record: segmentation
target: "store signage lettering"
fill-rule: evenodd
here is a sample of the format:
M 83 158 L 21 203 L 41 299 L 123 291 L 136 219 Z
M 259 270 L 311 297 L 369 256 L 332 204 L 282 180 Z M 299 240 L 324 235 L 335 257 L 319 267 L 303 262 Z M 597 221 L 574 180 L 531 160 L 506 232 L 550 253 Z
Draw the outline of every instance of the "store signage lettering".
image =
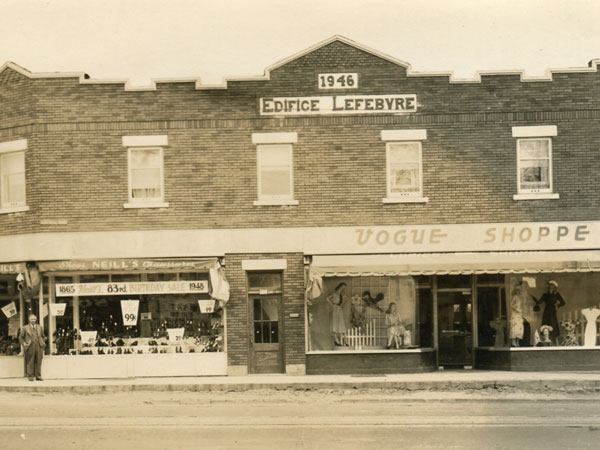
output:
M 0 274 L 12 274 L 23 273 L 25 270 L 25 264 L 21 263 L 11 263 L 7 264 L 0 264 Z
M 276 97 L 260 98 L 260 115 L 303 115 L 336 114 L 387 114 L 412 113 L 417 111 L 417 100 L 416 95 L 346 95 L 342 96 L 289 97 Z
M 196 281 L 180 281 L 158 282 L 128 282 L 106 283 L 78 283 L 56 284 L 56 297 L 75 296 L 101 296 L 124 295 L 160 294 L 193 293 L 208 293 L 208 286 L 206 280 L 198 280 Z
M 472 242 L 479 242 L 483 248 L 490 244 L 519 244 L 534 243 L 548 244 L 564 242 L 584 242 L 590 239 L 591 232 L 587 225 L 578 224 L 534 225 L 529 224 L 521 226 L 517 225 L 497 226 L 465 225 L 462 233 L 456 235 L 456 227 L 413 227 L 399 228 L 395 227 L 385 228 L 355 228 L 355 237 L 357 246 L 387 246 L 391 245 L 400 246 L 432 246 L 448 244 L 459 240 L 468 239 Z
M 195 261 L 183 260 L 179 261 L 173 260 L 166 261 L 162 260 L 120 259 L 111 260 L 110 258 L 105 260 L 72 260 L 40 263 L 40 270 L 43 271 L 79 270 L 83 271 L 92 270 L 123 270 L 154 269 L 198 269 L 206 267 L 206 261 Z

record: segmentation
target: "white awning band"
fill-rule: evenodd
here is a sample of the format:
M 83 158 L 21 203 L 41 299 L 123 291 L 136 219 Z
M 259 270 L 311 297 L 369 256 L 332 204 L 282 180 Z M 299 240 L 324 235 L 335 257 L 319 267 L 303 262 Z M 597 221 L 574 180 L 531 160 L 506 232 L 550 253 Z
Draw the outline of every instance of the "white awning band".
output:
M 310 270 L 317 276 L 386 276 L 431 275 L 490 274 L 558 272 L 591 272 L 600 271 L 600 250 L 584 251 L 512 252 L 403 254 L 381 255 L 336 255 L 314 256 Z

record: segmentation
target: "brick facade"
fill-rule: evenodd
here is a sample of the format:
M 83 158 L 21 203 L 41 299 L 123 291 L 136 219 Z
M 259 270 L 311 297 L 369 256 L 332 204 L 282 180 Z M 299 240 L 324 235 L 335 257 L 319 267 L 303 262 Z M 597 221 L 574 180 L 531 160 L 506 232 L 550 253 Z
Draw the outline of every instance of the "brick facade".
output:
M 547 81 L 522 81 L 519 74 L 486 74 L 477 82 L 453 82 L 449 75 L 412 75 L 407 67 L 340 40 L 334 40 L 269 72 L 268 77 L 243 81 L 229 81 L 226 88 L 198 89 L 193 81 L 157 83 L 155 90 L 127 91 L 122 83 L 103 83 L 72 76 L 30 76 L 10 65 L 0 72 L 0 143 L 20 139 L 28 139 L 26 155 L 27 212 L 0 214 L 0 237 L 34 233 L 48 233 L 147 230 L 194 230 L 262 228 L 355 226 L 508 222 L 543 222 L 600 219 L 600 73 L 595 62 L 590 69 L 556 73 Z M 228 356 L 231 367 L 248 365 L 248 317 L 246 275 L 241 268 L 242 259 L 285 258 L 289 267 L 284 273 L 284 321 L 285 365 L 305 365 L 305 332 L 303 254 L 294 253 L 233 254 L 225 254 L 231 290 L 227 328 Z M 417 113 L 402 114 L 290 117 L 266 117 L 259 114 L 260 97 L 335 95 L 316 89 L 317 74 L 332 72 L 358 72 L 360 88 L 339 94 L 416 94 L 419 105 Z M 517 193 L 516 140 L 511 133 L 512 126 L 557 125 L 558 135 L 552 139 L 554 192 L 559 193 L 559 199 L 516 201 L 512 196 Z M 428 138 L 422 142 L 423 166 L 423 195 L 430 199 L 427 203 L 383 204 L 386 193 L 386 145 L 381 139 L 381 130 L 426 129 Z M 295 206 L 254 206 L 257 195 L 256 147 L 252 142 L 252 132 L 296 132 L 299 140 L 293 146 L 294 198 L 300 202 Z M 164 149 L 164 190 L 168 208 L 124 209 L 128 196 L 127 150 L 122 145 L 123 135 L 167 135 L 169 143 Z M 0 250 L 0 262 L 12 260 Z

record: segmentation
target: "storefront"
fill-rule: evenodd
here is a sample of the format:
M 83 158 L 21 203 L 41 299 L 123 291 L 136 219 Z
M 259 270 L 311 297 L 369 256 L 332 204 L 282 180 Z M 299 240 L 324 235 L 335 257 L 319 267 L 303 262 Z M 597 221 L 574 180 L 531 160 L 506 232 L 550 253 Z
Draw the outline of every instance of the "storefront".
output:
M 600 370 L 600 349 L 597 345 L 597 320 L 600 316 L 600 253 L 598 249 L 574 250 L 531 250 L 538 243 L 506 242 L 500 244 L 511 251 L 500 252 L 496 243 L 492 252 L 454 252 L 457 246 L 485 248 L 491 229 L 511 228 L 511 224 L 463 225 L 463 240 L 457 235 L 455 226 L 439 226 L 436 234 L 445 237 L 434 244 L 423 241 L 407 245 L 421 252 L 382 254 L 351 254 L 361 248 L 372 249 L 373 245 L 345 245 L 349 253 L 341 255 L 313 255 L 307 259 L 307 373 L 394 373 L 431 371 L 440 368 L 468 368 L 512 370 Z M 590 232 L 596 224 L 554 224 Z M 377 237 L 381 230 L 375 230 L 373 242 L 380 252 L 388 249 Z M 388 227 L 384 235 L 405 234 L 405 229 Z M 338 230 L 338 239 L 331 242 L 331 249 L 341 246 L 342 230 Z M 585 247 L 583 239 L 570 241 L 573 247 Z M 549 224 L 522 224 L 531 228 Z M 446 252 L 431 252 L 435 248 Z
M 44 377 L 48 379 L 158 376 L 225 375 L 227 371 L 225 332 L 225 301 L 215 299 L 223 290 L 224 274 L 217 259 L 113 259 L 109 260 L 94 260 L 43 262 L 36 265 L 42 276 L 39 294 L 25 310 L 33 311 L 40 317 L 48 336 L 47 355 L 44 361 Z M 17 352 L 5 351 L 0 364 L 3 369 L 2 376 L 23 376 L 23 363 Z M 21 302 L 7 330 L 12 343 L 16 342 L 17 323 L 21 326 L 26 318 L 20 314 L 24 304 L 21 294 Z M 11 299 L 20 294 L 10 290 L 8 295 Z

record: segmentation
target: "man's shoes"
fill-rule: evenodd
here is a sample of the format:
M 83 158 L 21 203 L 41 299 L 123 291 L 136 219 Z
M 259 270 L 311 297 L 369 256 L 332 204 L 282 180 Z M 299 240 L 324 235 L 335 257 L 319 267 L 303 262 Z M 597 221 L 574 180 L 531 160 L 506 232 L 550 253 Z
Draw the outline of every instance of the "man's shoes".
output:
M 43 381 L 43 378 L 41 377 L 36 377 L 36 380 L 41 381 Z
M 28 377 L 29 382 L 30 381 L 34 381 L 34 377 Z

